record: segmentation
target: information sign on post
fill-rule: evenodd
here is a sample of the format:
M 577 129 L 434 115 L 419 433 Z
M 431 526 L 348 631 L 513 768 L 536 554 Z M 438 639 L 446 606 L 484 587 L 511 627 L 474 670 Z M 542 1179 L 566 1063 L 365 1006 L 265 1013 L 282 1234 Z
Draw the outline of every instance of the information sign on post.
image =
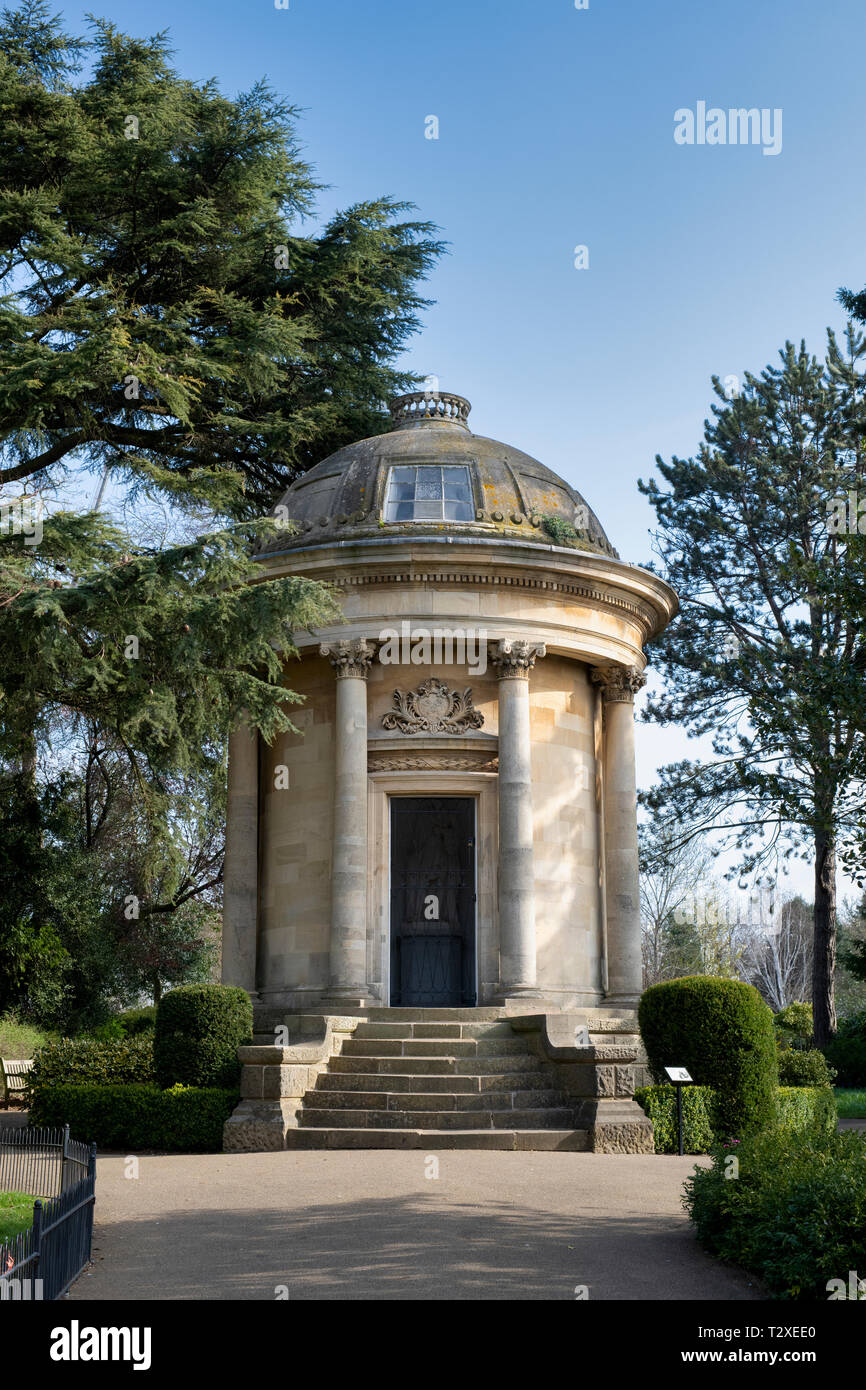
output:
M 682 1067 L 664 1067 L 665 1072 L 669 1080 L 676 1090 L 677 1100 L 678 1130 L 678 1154 L 682 1156 L 684 1151 L 683 1140 L 682 1087 L 686 1084 L 694 1084 L 688 1070 Z

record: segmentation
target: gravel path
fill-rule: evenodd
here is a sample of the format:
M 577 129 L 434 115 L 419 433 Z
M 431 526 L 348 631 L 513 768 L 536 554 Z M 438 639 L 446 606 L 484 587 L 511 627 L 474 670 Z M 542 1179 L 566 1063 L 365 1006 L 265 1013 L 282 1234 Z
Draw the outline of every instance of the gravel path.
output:
M 761 1297 L 748 1277 L 718 1264 L 699 1249 L 679 1202 L 683 1182 L 697 1160 L 689 1157 L 452 1151 L 340 1151 L 239 1155 L 140 1157 L 138 1177 L 126 1177 L 123 1157 L 107 1155 L 98 1160 L 94 1269 L 76 1282 L 69 1299 L 272 1300 L 280 1295 L 303 1300 L 574 1299 L 584 1285 L 591 1300 L 741 1300 Z

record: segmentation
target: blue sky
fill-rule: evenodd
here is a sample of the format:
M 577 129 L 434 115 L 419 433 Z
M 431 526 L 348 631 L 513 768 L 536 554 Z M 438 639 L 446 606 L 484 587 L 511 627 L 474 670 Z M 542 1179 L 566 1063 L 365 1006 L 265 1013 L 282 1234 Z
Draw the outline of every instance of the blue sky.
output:
M 384 193 L 414 202 L 452 244 L 426 289 L 436 303 L 406 355 L 408 366 L 471 398 L 473 429 L 520 446 L 565 476 L 592 504 L 624 559 L 648 559 L 652 516 L 635 483 L 652 472 L 654 456 L 694 452 L 712 397 L 709 377 L 761 369 L 788 337 L 822 351 L 826 327 L 844 323 L 835 291 L 866 283 L 866 184 L 862 172 L 862 61 L 866 23 L 863 0 L 702 0 L 591 0 L 583 11 L 570 0 L 296 0 L 277 10 L 273 0 L 92 1 L 85 7 L 63 6 L 68 28 L 81 32 L 89 8 L 136 34 L 169 29 L 179 66 L 191 78 L 215 77 L 229 95 L 263 77 L 304 111 L 299 133 L 306 153 L 330 189 L 321 199 L 321 213 Z M 709 107 L 782 109 L 782 149 L 773 157 L 754 145 L 677 145 L 673 113 L 701 102 Z M 683 754 L 679 732 L 650 731 L 641 742 L 640 775 L 648 781 L 654 761 Z M 589 247 L 589 269 L 574 269 L 575 246 Z M 438 116 L 439 139 L 425 139 L 425 119 Z

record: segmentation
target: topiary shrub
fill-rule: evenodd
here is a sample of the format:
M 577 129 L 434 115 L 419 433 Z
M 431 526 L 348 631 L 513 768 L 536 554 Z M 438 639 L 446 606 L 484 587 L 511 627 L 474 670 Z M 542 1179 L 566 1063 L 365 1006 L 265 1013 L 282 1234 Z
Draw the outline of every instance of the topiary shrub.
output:
M 831 1087 L 836 1072 L 829 1068 L 823 1053 L 817 1049 L 782 1051 L 777 1056 L 779 1085 L 785 1087 Z
M 154 1057 L 156 1078 L 160 1086 L 167 1088 L 178 1082 L 195 1087 L 235 1087 L 239 1084 L 240 1066 L 237 1055 L 238 1047 L 252 1040 L 252 1007 L 248 994 L 241 988 L 219 985 L 198 984 L 180 987 L 166 995 L 158 1005 L 154 1038 Z
M 653 1123 L 655 1153 L 678 1153 L 679 1140 L 676 1089 L 671 1084 L 638 1088 L 635 1092 L 635 1099 Z M 708 1087 L 686 1086 L 682 1088 L 683 1130 L 683 1152 L 690 1154 L 705 1154 L 713 1144 L 713 1124 L 714 1094 Z
M 848 1017 L 840 1023 L 835 1039 L 822 1049 L 827 1061 L 836 1071 L 836 1084 L 841 1087 L 857 1088 L 866 1086 L 866 1009 Z
M 52 1127 L 68 1124 L 73 1134 L 108 1149 L 184 1152 L 222 1152 L 222 1128 L 238 1102 L 238 1090 L 214 1088 L 179 1088 L 160 1090 L 154 1085 L 129 1084 L 116 1086 L 60 1085 L 46 1087 L 39 1092 L 31 1114 L 31 1123 Z
M 91 1039 L 66 1039 L 45 1045 L 37 1051 L 29 1078 L 30 1095 L 36 1095 L 44 1086 L 67 1085 L 147 1083 L 154 1080 L 153 1047 L 151 1037 L 123 1038 L 107 1041 Z
M 653 1078 L 660 1083 L 665 1081 L 664 1066 L 686 1066 L 697 1085 L 712 1087 L 717 1093 L 715 1117 L 718 1135 L 732 1138 L 774 1123 L 777 1079 L 776 1046 L 771 1012 L 753 986 L 735 980 L 693 975 L 654 985 L 645 991 L 639 1003 L 639 1025 Z

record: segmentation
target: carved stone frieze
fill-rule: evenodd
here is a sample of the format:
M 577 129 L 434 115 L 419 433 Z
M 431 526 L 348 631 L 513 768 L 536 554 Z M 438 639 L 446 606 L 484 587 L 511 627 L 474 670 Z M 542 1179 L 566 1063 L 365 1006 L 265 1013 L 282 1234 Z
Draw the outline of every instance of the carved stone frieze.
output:
M 433 751 L 415 754 L 395 750 L 394 752 L 381 752 L 371 753 L 368 760 L 368 771 L 373 772 L 422 771 L 451 771 L 494 772 L 498 770 L 498 757 L 495 753 L 471 750 L 461 753 L 452 753 Z

